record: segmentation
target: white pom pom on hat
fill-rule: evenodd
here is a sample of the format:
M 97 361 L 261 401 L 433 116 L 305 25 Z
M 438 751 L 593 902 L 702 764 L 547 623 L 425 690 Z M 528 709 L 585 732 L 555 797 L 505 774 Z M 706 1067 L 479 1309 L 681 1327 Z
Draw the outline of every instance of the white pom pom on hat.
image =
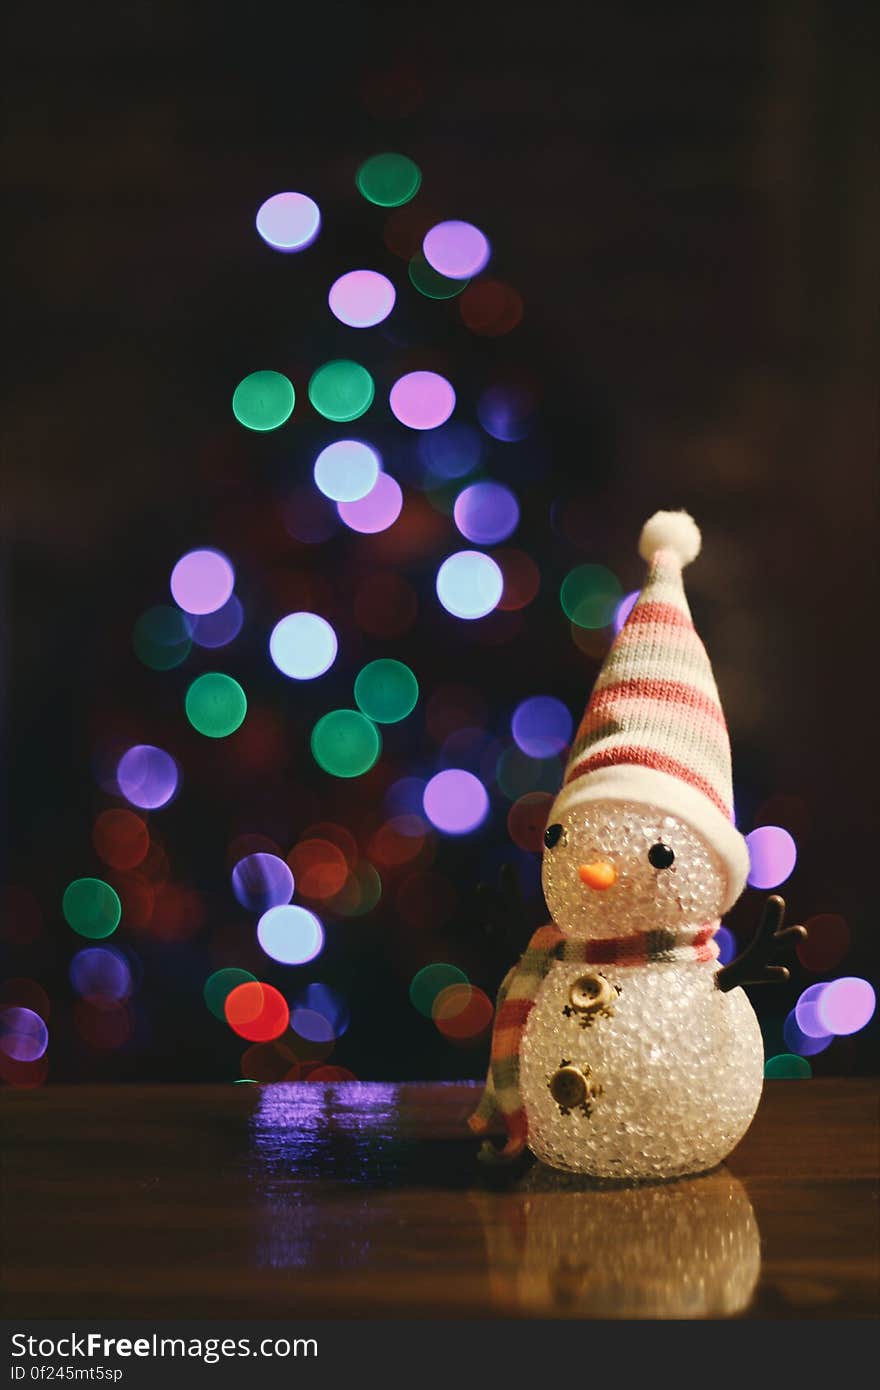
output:
M 639 554 L 649 564 L 659 550 L 670 550 L 677 556 L 682 567 L 694 560 L 701 551 L 701 535 L 699 529 L 690 514 L 682 511 L 657 511 L 643 526 L 639 541 Z

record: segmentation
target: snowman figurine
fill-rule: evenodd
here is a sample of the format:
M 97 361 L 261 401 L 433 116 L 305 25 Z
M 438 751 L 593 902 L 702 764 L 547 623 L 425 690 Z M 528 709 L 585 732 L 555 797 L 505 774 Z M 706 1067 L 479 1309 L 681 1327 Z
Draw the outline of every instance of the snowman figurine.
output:
M 692 518 L 684 512 L 659 512 L 643 528 L 639 549 L 648 566 L 647 582 L 604 662 L 571 749 L 562 789 L 553 803 L 544 835 L 543 886 L 553 923 L 538 930 L 499 990 L 487 1087 L 469 1125 L 479 1135 L 500 1119 L 506 1132 L 504 1147 L 484 1143 L 482 1157 L 510 1161 L 526 1149 L 551 1167 L 611 1179 L 654 1180 L 711 1170 L 735 1147 L 755 1115 L 762 1088 L 763 1046 L 758 1022 L 741 984 L 788 977 L 784 968 L 767 964 L 780 937 L 803 933 L 803 928 L 782 929 L 783 900 L 772 898 L 751 949 L 720 971 L 714 933 L 745 885 L 749 864 L 747 845 L 733 823 L 730 747 L 726 725 L 707 653 L 695 630 L 682 583 L 682 568 L 699 554 L 701 536 Z

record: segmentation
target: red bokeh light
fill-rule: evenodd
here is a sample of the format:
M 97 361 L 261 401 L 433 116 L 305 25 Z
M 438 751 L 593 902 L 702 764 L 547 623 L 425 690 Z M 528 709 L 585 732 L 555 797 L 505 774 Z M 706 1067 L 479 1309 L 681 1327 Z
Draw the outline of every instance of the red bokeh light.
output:
M 289 1024 L 289 1010 L 286 1000 L 274 986 L 257 981 L 239 984 L 227 995 L 224 1006 L 225 1015 L 230 1027 L 240 1036 L 252 1042 L 270 1042 L 284 1033 Z

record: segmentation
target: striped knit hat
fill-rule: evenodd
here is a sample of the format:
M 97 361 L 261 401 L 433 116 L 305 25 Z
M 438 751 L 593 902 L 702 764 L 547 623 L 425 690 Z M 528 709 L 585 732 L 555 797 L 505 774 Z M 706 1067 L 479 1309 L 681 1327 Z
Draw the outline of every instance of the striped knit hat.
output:
M 748 848 L 733 823 L 731 760 L 728 733 L 709 659 L 693 624 L 682 583 L 682 568 L 698 555 L 702 539 L 693 518 L 683 512 L 657 512 L 642 529 L 638 550 L 650 567 L 638 600 L 607 655 L 573 743 L 563 785 L 551 811 L 550 822 L 558 821 L 571 806 L 594 800 L 626 800 L 653 806 L 690 824 L 720 856 L 727 873 L 727 891 L 720 911 L 725 912 L 741 894 L 749 870 Z

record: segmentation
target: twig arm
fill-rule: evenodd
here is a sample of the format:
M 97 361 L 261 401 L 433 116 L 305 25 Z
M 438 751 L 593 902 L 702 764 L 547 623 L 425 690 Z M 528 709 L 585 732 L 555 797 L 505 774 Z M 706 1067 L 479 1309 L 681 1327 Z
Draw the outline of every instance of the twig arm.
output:
M 806 928 L 800 925 L 784 927 L 785 902 L 780 895 L 772 895 L 767 901 L 756 935 L 742 953 L 716 973 L 715 980 L 717 987 L 724 992 L 745 984 L 782 983 L 789 979 L 788 967 L 771 963 L 782 947 L 786 948 L 807 937 Z

